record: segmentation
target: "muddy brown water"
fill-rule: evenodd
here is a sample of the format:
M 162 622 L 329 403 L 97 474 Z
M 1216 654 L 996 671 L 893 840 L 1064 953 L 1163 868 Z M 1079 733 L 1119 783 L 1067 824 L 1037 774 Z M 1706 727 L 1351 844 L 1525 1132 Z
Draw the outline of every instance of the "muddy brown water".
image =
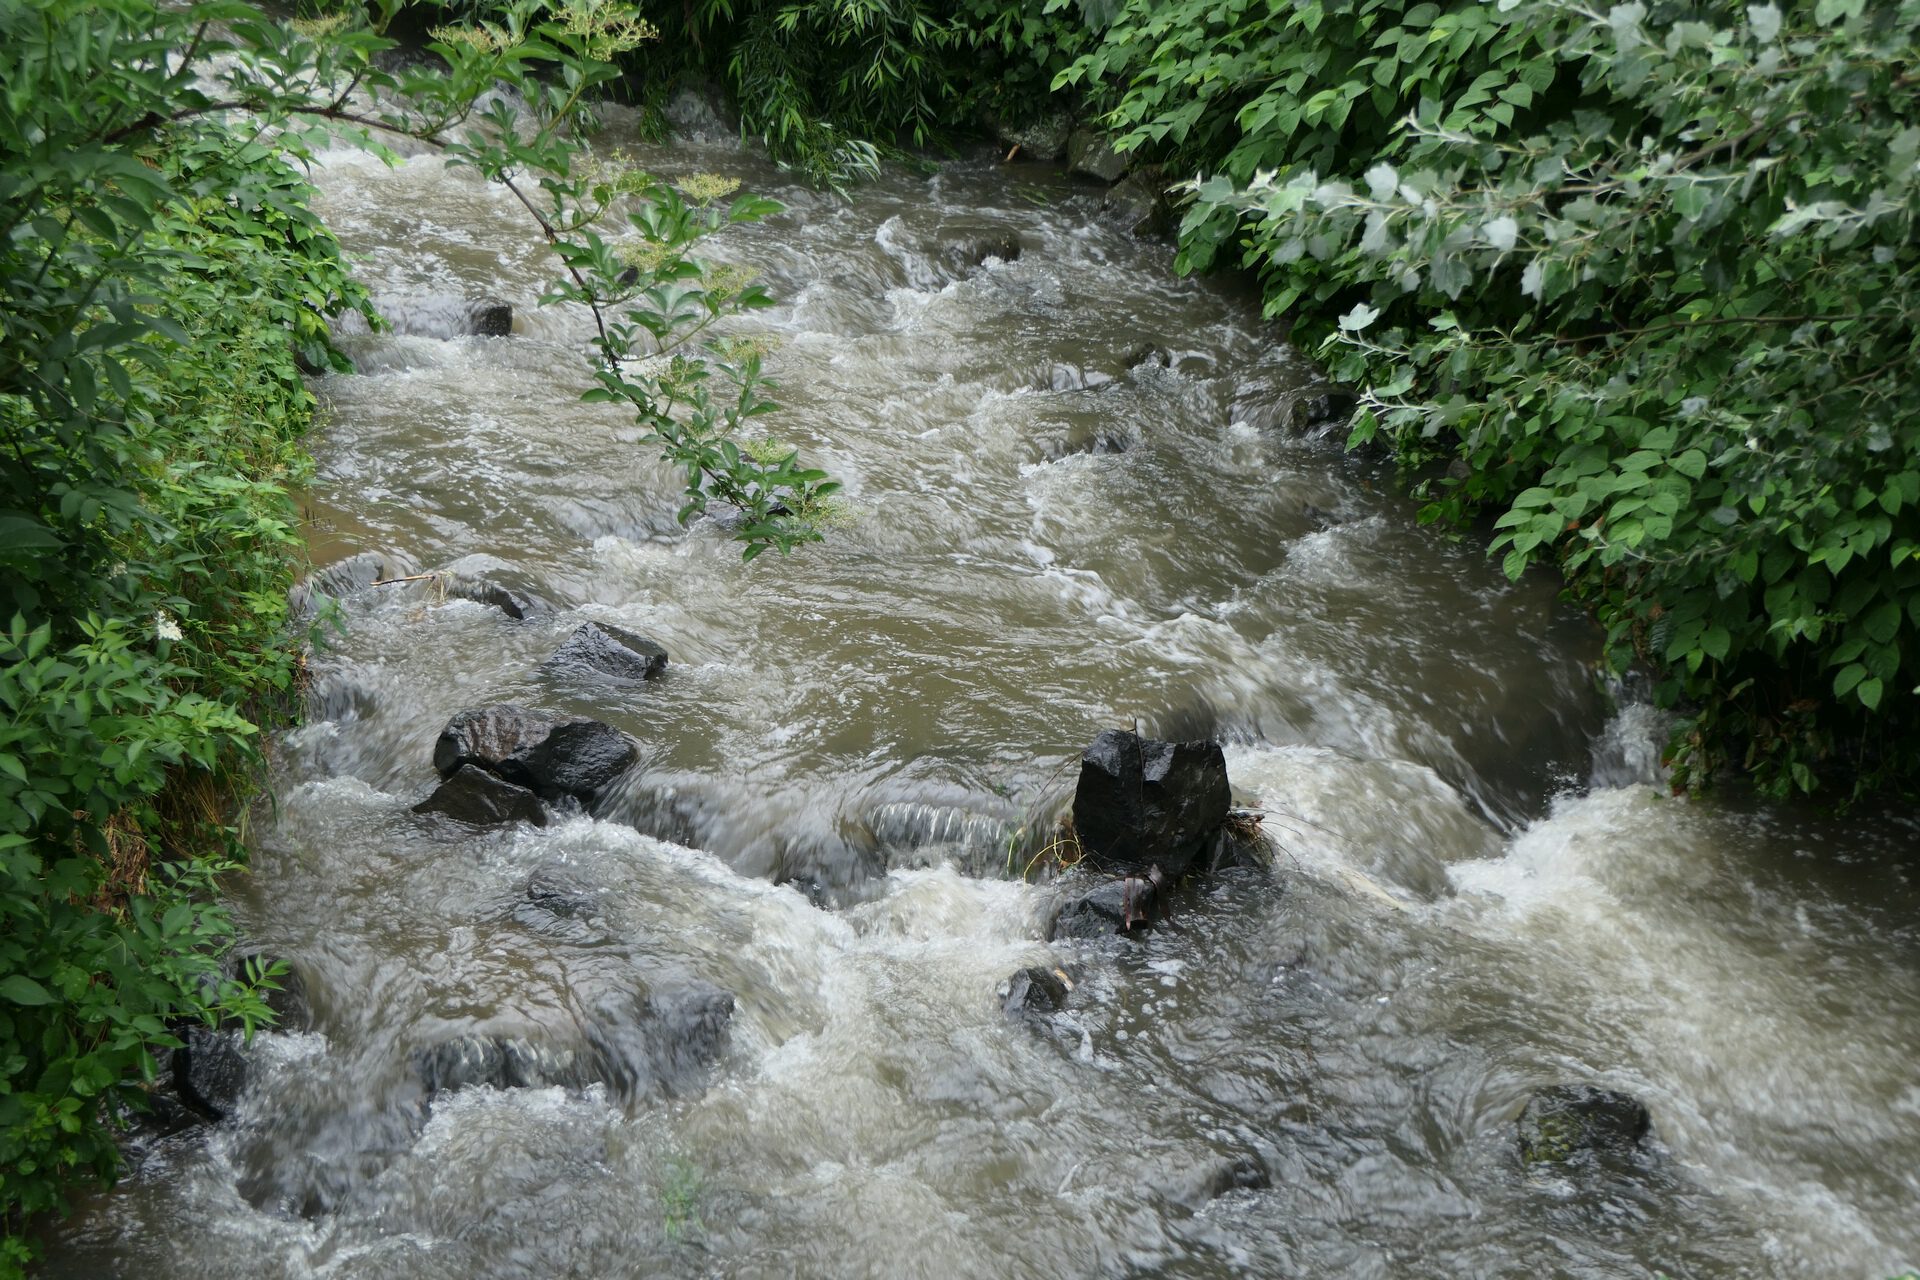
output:
M 420 582 L 348 598 L 344 631 L 315 662 L 314 716 L 277 745 L 278 786 L 231 902 L 252 942 L 292 961 L 312 992 L 313 1029 L 262 1034 L 241 1112 L 205 1139 L 167 1142 L 50 1238 L 47 1275 L 95 1277 L 1146 1276 L 1883 1277 L 1920 1263 L 1920 912 L 1909 818 L 1826 820 L 1737 800 L 1665 799 L 1645 708 L 1609 712 L 1593 683 L 1598 638 L 1541 577 L 1509 585 L 1476 545 L 1420 529 L 1381 468 L 1287 425 L 1313 375 L 1230 286 L 1176 277 L 1167 250 L 1102 224 L 1095 195 L 1043 170 L 955 160 L 930 177 L 893 174 L 849 203 L 797 188 L 745 150 L 693 145 L 641 153 L 662 174 L 720 171 L 785 200 L 788 212 L 718 242 L 714 255 L 758 267 L 781 302 L 736 327 L 776 339 L 777 432 L 843 480 L 857 519 L 823 546 L 743 566 L 721 527 L 675 525 L 678 485 L 611 410 L 581 405 L 583 317 L 533 306 L 552 264 L 506 195 L 424 157 L 389 168 L 343 151 L 317 171 L 326 215 L 384 295 L 498 294 L 518 311 L 513 338 L 351 337 L 361 373 L 327 378 L 308 515 L 318 564 L 373 549 L 400 567 L 498 577 L 553 601 L 558 612 L 521 623 Z M 1051 889 L 1007 876 L 1007 832 L 1063 790 L 1062 762 L 1110 725 L 1221 735 L 1238 798 L 1268 810 L 1277 866 L 1191 887 L 1146 937 L 1098 944 L 1042 941 Z M 602 993 L 667 967 L 735 994 L 730 1046 L 702 1089 L 621 1097 L 602 1088 L 465 1089 L 421 1110 L 408 1056 L 457 1035 L 576 1036 Z M 475 835 L 420 822 L 434 735 L 456 709 L 499 700 L 594 714 L 634 734 L 642 762 L 598 816 Z M 1512 1123 L 1530 1088 L 1574 1080 L 1630 1090 L 1652 1110 L 1656 1152 L 1627 1177 L 1561 1177 L 1520 1167 Z M 538 664 L 584 619 L 651 635 L 673 654 L 667 678 L 621 692 L 554 681 Z M 1001 1015 L 997 984 L 1035 962 L 1080 974 L 1069 1010 L 1038 1030 Z M 538 928 L 523 907 L 534 876 L 561 877 L 597 902 L 591 928 Z

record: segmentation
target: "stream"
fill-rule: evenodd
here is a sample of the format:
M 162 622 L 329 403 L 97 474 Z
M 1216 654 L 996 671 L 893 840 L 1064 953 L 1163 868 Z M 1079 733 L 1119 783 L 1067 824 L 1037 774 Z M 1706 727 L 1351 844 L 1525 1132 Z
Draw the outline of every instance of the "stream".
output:
M 45 1275 L 76 1278 L 373 1277 L 1852 1277 L 1879 1280 L 1920 1264 L 1920 826 L 1902 814 L 1833 819 L 1738 798 L 1669 799 L 1658 769 L 1659 716 L 1597 688 L 1598 634 L 1542 574 L 1508 584 L 1480 542 L 1418 527 L 1389 467 L 1306 428 L 1322 391 L 1307 360 L 1274 340 L 1245 284 L 1175 276 L 1169 248 L 1108 225 L 1096 189 L 985 156 L 888 176 L 847 201 L 801 188 L 750 150 L 717 140 L 654 148 L 607 129 L 660 175 L 719 172 L 784 202 L 786 212 L 712 241 L 712 255 L 759 270 L 779 303 L 731 326 L 773 340 L 774 431 L 844 483 L 853 519 L 822 545 L 745 564 L 719 522 L 676 525 L 680 485 L 612 407 L 582 404 L 588 317 L 534 305 L 555 264 L 508 193 L 428 157 L 324 156 L 321 208 L 378 296 L 493 295 L 514 305 L 513 337 L 347 336 L 359 373 L 326 376 L 307 514 L 317 567 L 375 552 L 384 573 L 486 577 L 552 604 L 521 621 L 427 579 L 342 593 L 342 628 L 312 660 L 309 719 L 275 743 L 275 784 L 230 901 L 250 945 L 289 961 L 307 991 L 311 1026 L 260 1034 L 239 1111 L 210 1132 L 162 1141 L 48 1238 Z M 1264 809 L 1274 866 L 1224 871 L 1183 888 L 1155 927 L 1123 939 L 1044 941 L 1059 891 L 1008 853 L 1070 791 L 1080 749 L 1106 727 L 1222 741 L 1237 803 Z M 455 711 L 502 701 L 604 719 L 637 739 L 641 759 L 610 795 L 545 827 L 460 828 L 410 811 L 434 788 L 433 742 Z M 725 1051 L 694 1080 L 422 1092 L 419 1055 L 462 1035 L 577 1042 L 623 991 L 696 978 L 733 995 Z M 1628 1171 L 1566 1174 L 1521 1163 L 1513 1121 L 1532 1089 L 1585 1082 L 1633 1093 L 1652 1113 L 1650 1151 Z M 650 636 L 672 654 L 665 677 L 632 686 L 569 681 L 540 664 L 587 620 Z M 1031 964 L 1075 977 L 1066 1009 L 1039 1021 L 1006 1016 L 999 986 Z M 530 910 L 529 885 L 561 885 L 575 915 Z

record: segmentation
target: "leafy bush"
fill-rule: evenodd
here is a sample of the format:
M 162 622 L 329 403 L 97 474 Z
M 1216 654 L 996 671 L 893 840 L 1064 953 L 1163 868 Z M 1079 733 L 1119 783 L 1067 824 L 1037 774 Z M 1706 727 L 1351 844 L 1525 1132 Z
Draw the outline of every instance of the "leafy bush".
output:
M 286 632 L 285 591 L 298 547 L 286 487 L 306 465 L 295 444 L 312 408 L 295 366 L 297 351 L 324 356 L 324 311 L 355 303 L 332 240 L 304 210 L 307 185 L 270 150 L 223 129 L 181 128 L 163 149 L 136 122 L 171 110 L 175 75 L 143 6 L 52 3 L 0 10 L 0 77 L 17 100 L 0 123 L 0 272 L 6 297 L 0 359 L 0 420 L 8 459 L 0 480 L 0 700 L 0 1197 L 5 1227 L 0 1273 L 23 1263 L 22 1217 L 57 1206 L 70 1179 L 110 1177 L 116 1159 L 102 1104 L 133 1103 L 180 1020 L 258 1022 L 266 1011 L 251 983 L 222 976 L 217 955 L 232 927 L 210 896 L 215 878 L 235 865 L 241 849 L 225 803 L 255 752 L 256 720 L 285 704 L 297 667 Z
M 1916 119 L 1912 59 L 1920 5 L 1831 0 L 1785 6 L 1708 3 L 1616 6 L 1603 13 L 1549 0 L 1451 4 L 1321 0 L 1283 8 L 1151 4 L 1135 3 L 1059 81 L 1091 85 L 1123 143 L 1217 175 L 1190 183 L 1181 261 L 1200 268 L 1233 251 L 1264 278 L 1269 315 L 1288 317 L 1361 398 L 1350 441 L 1391 443 L 1435 520 L 1492 513 L 1508 573 L 1551 561 L 1607 628 L 1610 661 L 1651 663 L 1661 702 L 1684 710 L 1671 750 L 1679 786 L 1738 765 L 1768 792 L 1812 791 L 1827 777 L 1855 793 L 1916 778 L 1920 746 L 1899 732 L 1914 716 L 1920 609 L 1920 434 L 1912 385 Z

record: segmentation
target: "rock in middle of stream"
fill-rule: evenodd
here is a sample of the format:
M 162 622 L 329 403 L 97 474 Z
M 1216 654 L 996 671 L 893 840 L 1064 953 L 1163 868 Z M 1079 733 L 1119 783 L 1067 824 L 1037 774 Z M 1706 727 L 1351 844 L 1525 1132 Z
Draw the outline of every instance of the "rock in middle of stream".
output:
M 631 738 L 611 726 L 591 719 L 543 713 L 507 703 L 461 711 L 450 720 L 435 745 L 434 766 L 443 778 L 450 779 L 464 766 L 473 765 L 550 800 L 568 796 L 587 804 L 636 761 L 639 751 Z
M 1074 829 L 1088 868 L 1138 877 L 1156 866 L 1167 881 L 1177 880 L 1195 864 L 1228 817 L 1232 797 L 1220 744 L 1209 741 L 1170 742 L 1144 738 L 1124 730 L 1105 730 L 1085 750 L 1072 810 Z

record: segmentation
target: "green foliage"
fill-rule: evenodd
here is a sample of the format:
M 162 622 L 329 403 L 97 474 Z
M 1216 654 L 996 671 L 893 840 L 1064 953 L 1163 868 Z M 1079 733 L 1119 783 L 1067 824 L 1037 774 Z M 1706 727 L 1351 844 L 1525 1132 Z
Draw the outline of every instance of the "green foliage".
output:
M 1857 792 L 1917 777 L 1920 745 L 1898 730 L 1913 721 L 1920 678 L 1920 405 L 1912 381 L 1920 107 L 1910 73 L 1920 6 L 1847 3 L 1620 5 L 1602 14 L 1546 0 L 1503 0 L 1499 5 L 1364 5 L 1302 46 L 1341 79 L 1317 78 L 1309 101 L 1354 103 L 1279 147 L 1242 138 L 1229 154 L 1260 154 L 1261 172 L 1195 181 L 1183 231 L 1188 262 L 1205 263 L 1236 227 L 1244 259 L 1265 277 L 1269 313 L 1298 313 L 1337 377 L 1362 389 L 1352 442 L 1390 441 L 1438 520 L 1491 511 L 1508 574 L 1549 561 L 1606 626 L 1612 663 L 1644 659 L 1660 673 L 1659 700 L 1686 712 L 1672 747 L 1677 785 L 1700 784 L 1724 764 L 1740 765 L 1769 793 L 1812 792 L 1829 772 Z M 1469 60 L 1439 87 L 1418 57 L 1433 42 Z M 1422 464 L 1461 458 L 1465 474 L 1431 477 Z M 1242 109 L 1240 126 L 1287 132 Z M 1383 74 L 1401 98 L 1376 102 Z
M 332 240 L 305 209 L 307 186 L 273 151 L 229 129 L 183 123 L 166 149 L 154 147 L 151 125 L 179 110 L 189 77 L 168 47 L 191 40 L 194 26 L 160 21 L 145 5 L 48 3 L 0 8 L 0 72 L 9 104 L 0 117 L 0 264 L 6 299 L 0 348 L 0 596 L 10 603 L 0 626 L 0 1104 L 0 1274 L 24 1263 L 23 1216 L 58 1207 L 70 1181 L 107 1179 L 116 1164 L 105 1104 L 133 1104 L 181 1020 L 264 1019 L 254 982 L 222 977 L 217 957 L 232 928 L 210 891 L 240 849 L 221 802 L 255 752 L 256 721 L 293 685 L 296 652 L 286 637 L 285 591 L 298 545 L 286 489 L 306 465 L 296 443 L 312 408 L 294 361 L 327 358 L 323 313 L 358 303 Z
M 625 403 L 664 461 L 685 473 L 687 485 L 679 520 L 688 522 L 717 500 L 738 510 L 733 536 L 743 544 L 743 559 L 816 541 L 840 511 L 830 499 L 839 486 L 822 471 L 799 465 L 797 449 L 768 450 L 743 436 L 752 421 L 778 408 L 764 393 L 763 352 L 754 341 L 712 333 L 724 318 L 771 305 L 769 294 L 746 272 L 693 255 L 697 243 L 722 229 L 779 212 L 778 203 L 748 196 L 720 205 L 739 183 L 705 174 L 674 187 L 616 159 L 582 163 L 570 129 L 589 92 L 618 74 L 600 58 L 626 51 L 550 25 L 528 28 L 510 13 L 507 24 L 437 31 L 433 50 L 447 60 L 455 83 L 512 85 L 520 102 L 501 95 L 486 110 L 481 128 L 448 138 L 436 118 L 385 117 L 380 127 L 433 141 L 450 159 L 510 188 L 537 222 L 566 271 L 542 300 L 590 307 L 596 321 L 599 386 L 585 393 L 587 401 Z M 559 60 L 556 81 L 529 74 L 535 56 Z M 598 8 L 592 16 L 642 30 L 613 9 Z M 527 173 L 538 174 L 538 201 L 521 182 Z M 626 224 L 611 240 L 600 229 L 611 221 Z
M 907 148 L 938 146 L 970 130 L 983 114 L 1021 121 L 1053 108 L 1047 100 L 1049 82 L 1084 45 L 1087 33 L 1078 21 L 1061 17 L 1062 0 L 694 0 L 643 0 L 648 19 L 665 34 L 660 46 L 630 61 L 629 77 L 656 107 L 675 79 L 708 78 L 725 83 L 739 109 L 743 131 L 763 140 L 776 160 L 797 170 L 811 183 L 845 193 L 853 184 L 877 176 L 882 158 L 909 159 Z
M 1218 172 L 1244 183 L 1258 171 L 1305 164 L 1330 170 L 1354 153 L 1369 153 L 1387 141 L 1405 112 L 1460 96 L 1491 66 L 1525 62 L 1538 53 L 1534 31 L 1509 21 L 1491 4 L 1406 3 L 1402 0 L 1321 0 L 1285 5 L 1195 0 L 1128 0 L 1100 40 L 1055 78 L 1054 86 L 1083 85 L 1103 108 L 1119 150 L 1156 154 L 1180 170 Z

